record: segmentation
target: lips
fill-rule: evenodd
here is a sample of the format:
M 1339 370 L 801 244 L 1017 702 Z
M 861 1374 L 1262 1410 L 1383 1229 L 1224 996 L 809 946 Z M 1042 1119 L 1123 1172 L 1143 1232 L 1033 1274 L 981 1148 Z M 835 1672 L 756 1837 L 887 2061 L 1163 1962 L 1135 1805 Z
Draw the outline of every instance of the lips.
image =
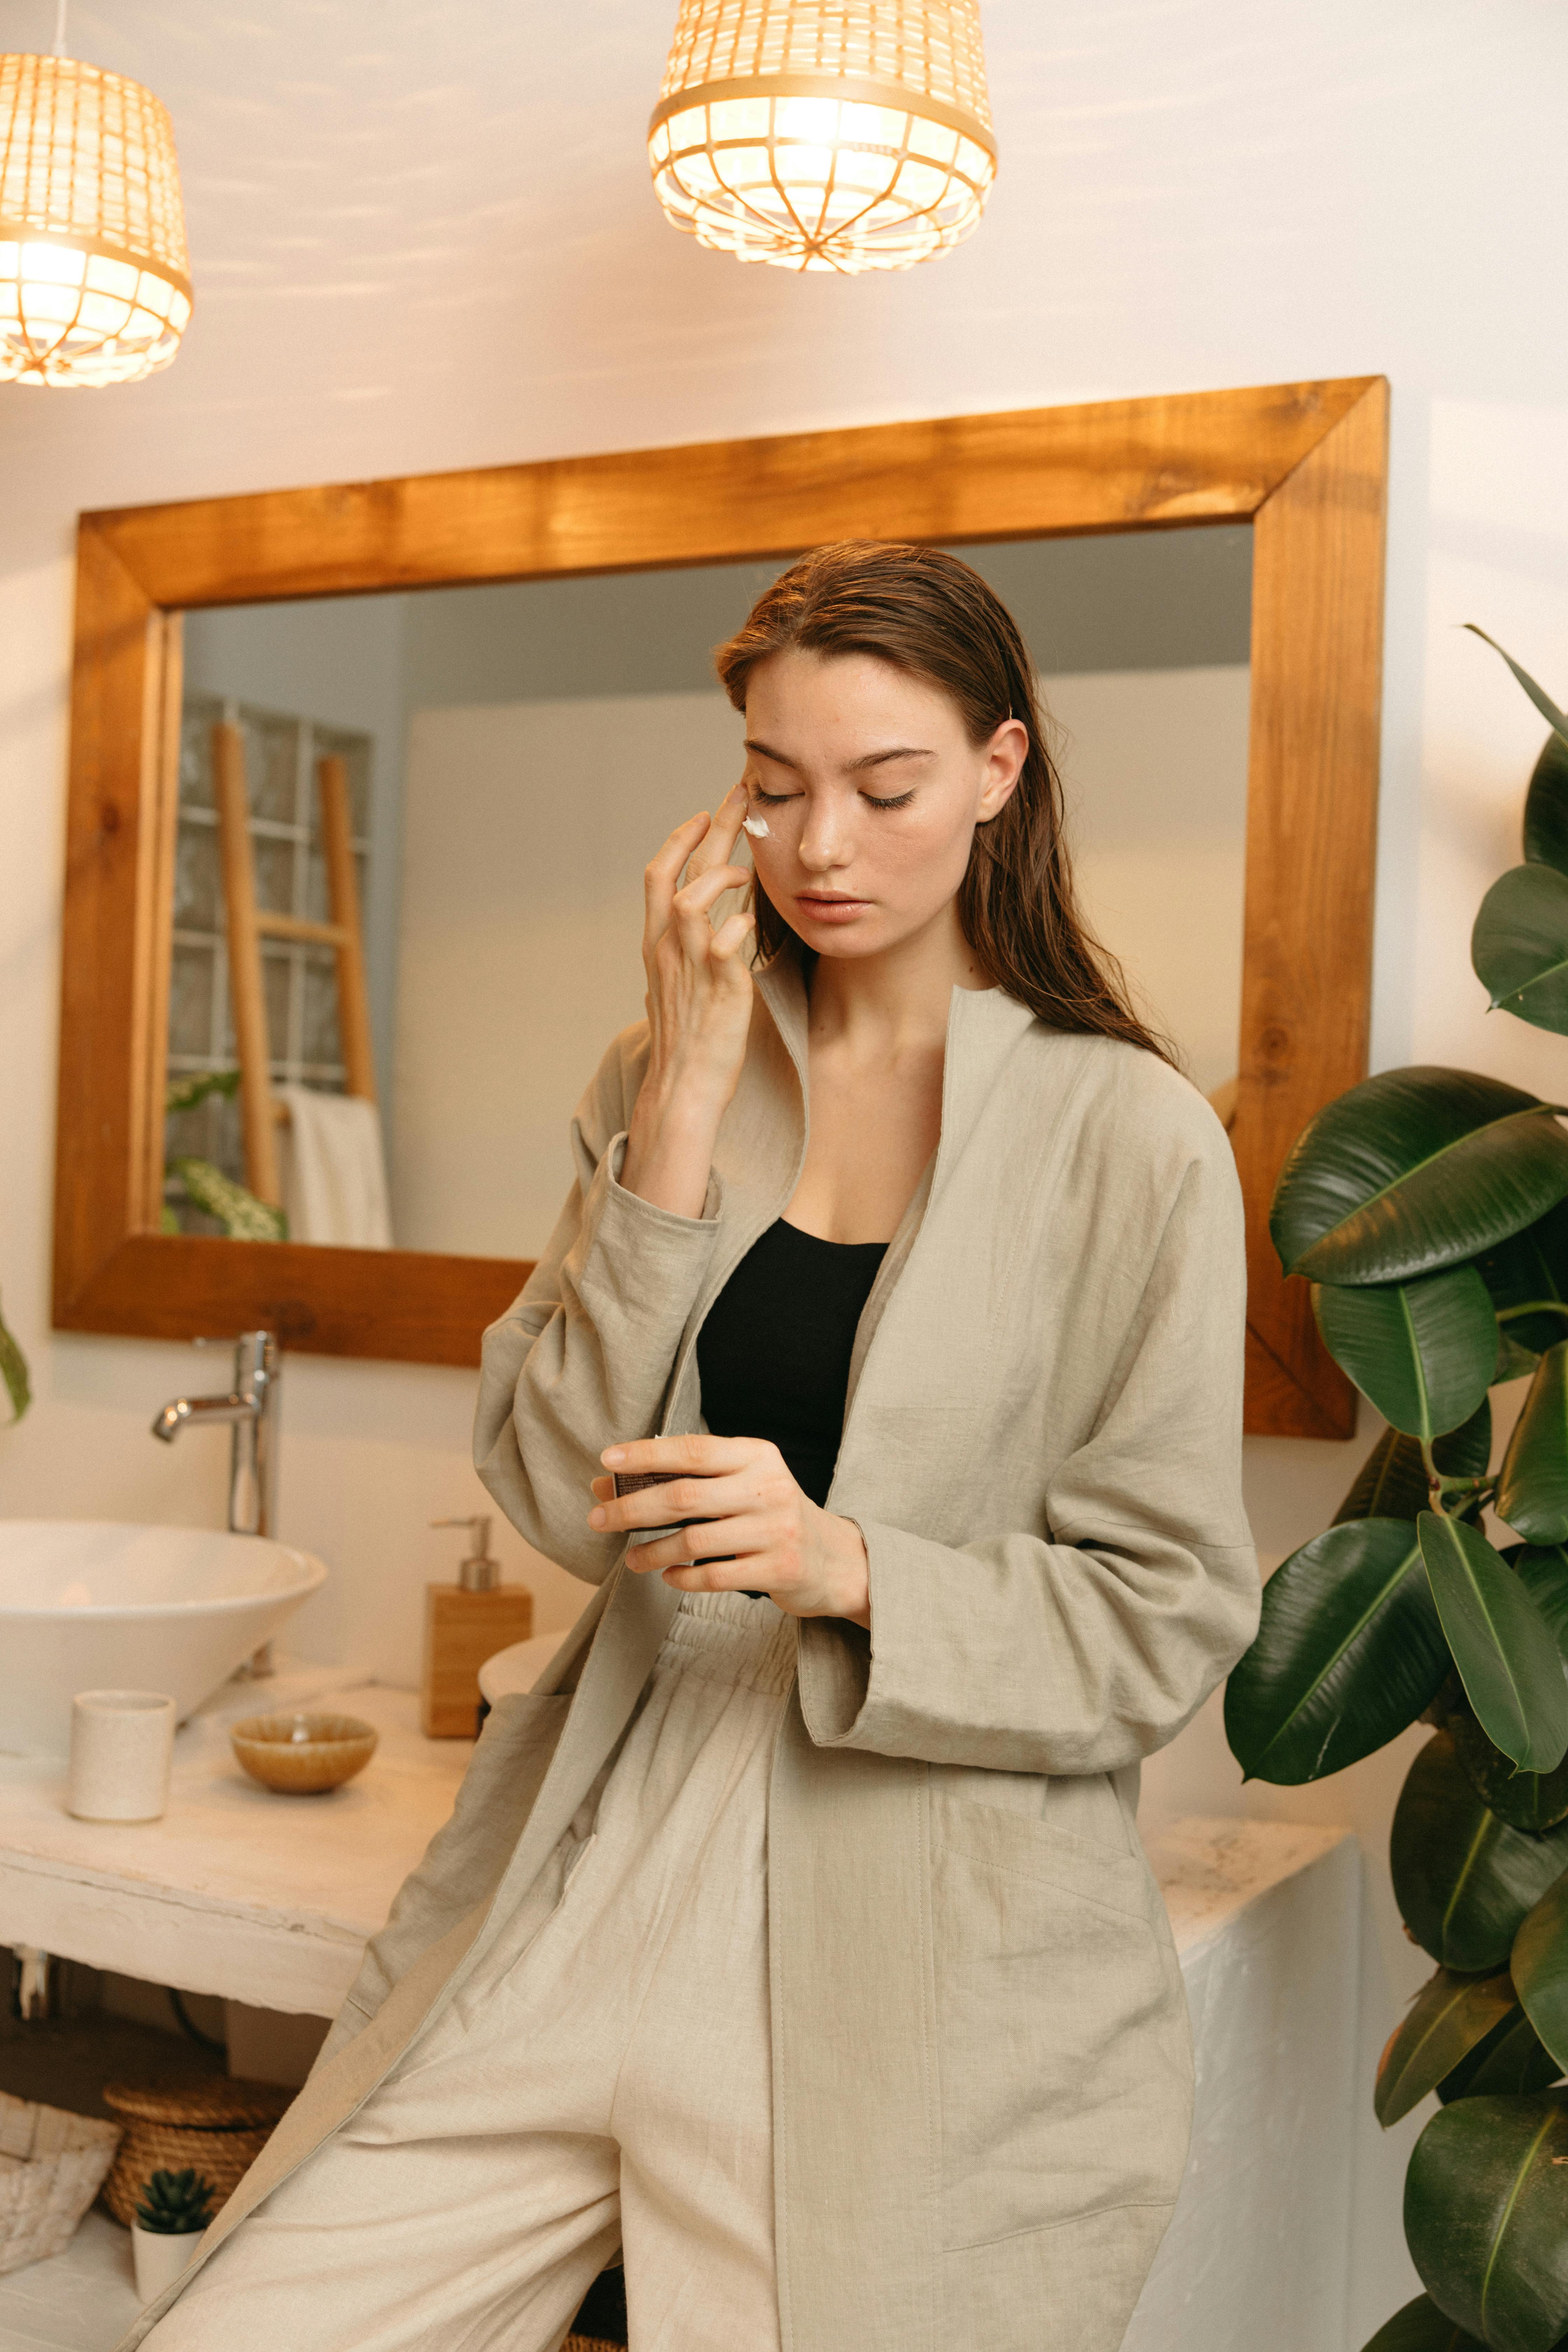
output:
M 795 903 L 803 914 L 816 920 L 831 923 L 846 921 L 868 910 L 872 902 L 841 894 L 796 894 Z

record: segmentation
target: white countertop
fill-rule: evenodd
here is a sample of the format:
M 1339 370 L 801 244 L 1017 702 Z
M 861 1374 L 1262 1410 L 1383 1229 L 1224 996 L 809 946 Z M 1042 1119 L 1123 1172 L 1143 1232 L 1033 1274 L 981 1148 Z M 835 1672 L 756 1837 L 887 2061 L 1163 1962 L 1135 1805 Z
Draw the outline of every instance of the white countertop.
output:
M 1176 1947 L 1185 1972 L 1211 1942 L 1256 1899 L 1300 1874 L 1352 1838 L 1348 1829 L 1237 1818 L 1188 1816 L 1179 1819 L 1160 1833 L 1146 1835 L 1146 1851 L 1165 1902 Z
M 26 1943 L 97 1967 L 274 2010 L 331 2016 L 353 1979 L 364 1941 L 384 1923 L 396 1890 L 449 1811 L 471 1749 L 468 1741 L 425 1739 L 417 1729 L 415 1695 L 363 1684 L 341 1670 L 289 1668 L 268 1682 L 228 1685 L 177 1736 L 169 1806 L 162 1821 L 140 1826 L 79 1822 L 65 1811 L 63 1774 L 42 1777 L 18 1762 L 0 1763 L 0 1944 Z M 1151 1853 L 1184 1961 L 1256 1898 L 1312 1864 L 1343 1838 L 1343 1832 L 1243 1820 L 1183 1821 L 1152 1843 Z M 230 1752 L 226 1727 L 244 1715 L 325 1703 L 374 1723 L 382 1741 L 368 1769 L 342 1790 L 309 1798 L 279 1796 L 246 1779 Z
M 19 1761 L 0 1762 L 0 1944 L 26 1943 L 96 1967 L 276 2010 L 332 2015 L 352 1979 L 365 1939 L 384 1921 L 394 1895 L 449 1812 L 473 1743 L 424 1738 L 418 1730 L 416 1696 L 367 1685 L 342 1670 L 289 1667 L 268 1680 L 227 1685 L 176 1735 L 169 1807 L 161 1821 L 140 1825 L 79 1822 L 66 1812 L 64 1771 L 45 1775 Z M 381 1735 L 375 1756 L 359 1778 L 328 1794 L 289 1798 L 266 1790 L 243 1775 L 228 1744 L 228 1726 L 245 1716 L 321 1705 L 369 1720 Z

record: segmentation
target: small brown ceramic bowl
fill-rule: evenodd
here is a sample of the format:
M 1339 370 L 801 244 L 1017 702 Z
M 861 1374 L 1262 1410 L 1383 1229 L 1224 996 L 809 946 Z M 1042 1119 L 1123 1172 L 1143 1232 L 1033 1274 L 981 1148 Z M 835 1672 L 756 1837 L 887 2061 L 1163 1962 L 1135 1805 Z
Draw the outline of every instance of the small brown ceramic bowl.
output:
M 231 1727 L 231 1743 L 237 1760 L 249 1776 L 275 1791 L 291 1794 L 321 1793 L 338 1787 L 358 1774 L 370 1760 L 377 1746 L 378 1732 L 362 1719 L 338 1714 L 297 1712 L 251 1717 Z

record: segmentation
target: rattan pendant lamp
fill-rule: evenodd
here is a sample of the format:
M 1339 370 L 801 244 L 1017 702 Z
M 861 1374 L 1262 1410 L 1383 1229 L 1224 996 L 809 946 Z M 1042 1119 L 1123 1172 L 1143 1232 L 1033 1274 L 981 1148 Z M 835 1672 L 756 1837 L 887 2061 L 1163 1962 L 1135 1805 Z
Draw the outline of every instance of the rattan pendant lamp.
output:
M 0 380 L 51 386 L 100 386 L 132 381 L 167 365 L 174 359 L 192 308 L 181 194 L 170 119 L 161 101 L 142 85 L 64 56 L 65 0 L 60 0 L 55 53 L 0 55 Z
M 683 0 L 659 100 L 649 122 L 650 158 L 657 194 L 670 221 L 702 242 L 746 259 L 795 269 L 852 272 L 904 268 L 948 250 L 976 226 L 996 168 L 976 0 Z

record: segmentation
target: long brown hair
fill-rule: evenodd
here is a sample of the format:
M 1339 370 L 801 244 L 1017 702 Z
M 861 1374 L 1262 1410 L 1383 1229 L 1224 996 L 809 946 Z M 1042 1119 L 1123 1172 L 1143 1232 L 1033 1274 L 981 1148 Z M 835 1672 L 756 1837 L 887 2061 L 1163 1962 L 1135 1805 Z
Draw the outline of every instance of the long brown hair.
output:
M 1031 661 L 1014 619 L 982 576 L 960 560 L 935 547 L 865 541 L 829 543 L 798 559 L 762 594 L 741 630 L 714 653 L 715 665 L 732 706 L 743 711 L 749 676 L 758 663 L 788 647 L 828 656 L 867 654 L 943 690 L 957 706 L 970 740 L 978 748 L 1009 718 L 1024 721 L 1028 751 L 1015 791 L 994 817 L 977 825 L 957 905 L 962 930 L 990 982 L 1056 1029 L 1117 1037 L 1173 1063 L 1174 1052 L 1134 1011 L 1120 963 L 1092 937 L 1079 911 L 1063 834 L 1063 800 L 1059 777 L 1046 744 Z M 792 934 L 757 880 L 753 895 L 759 954 L 771 958 Z

